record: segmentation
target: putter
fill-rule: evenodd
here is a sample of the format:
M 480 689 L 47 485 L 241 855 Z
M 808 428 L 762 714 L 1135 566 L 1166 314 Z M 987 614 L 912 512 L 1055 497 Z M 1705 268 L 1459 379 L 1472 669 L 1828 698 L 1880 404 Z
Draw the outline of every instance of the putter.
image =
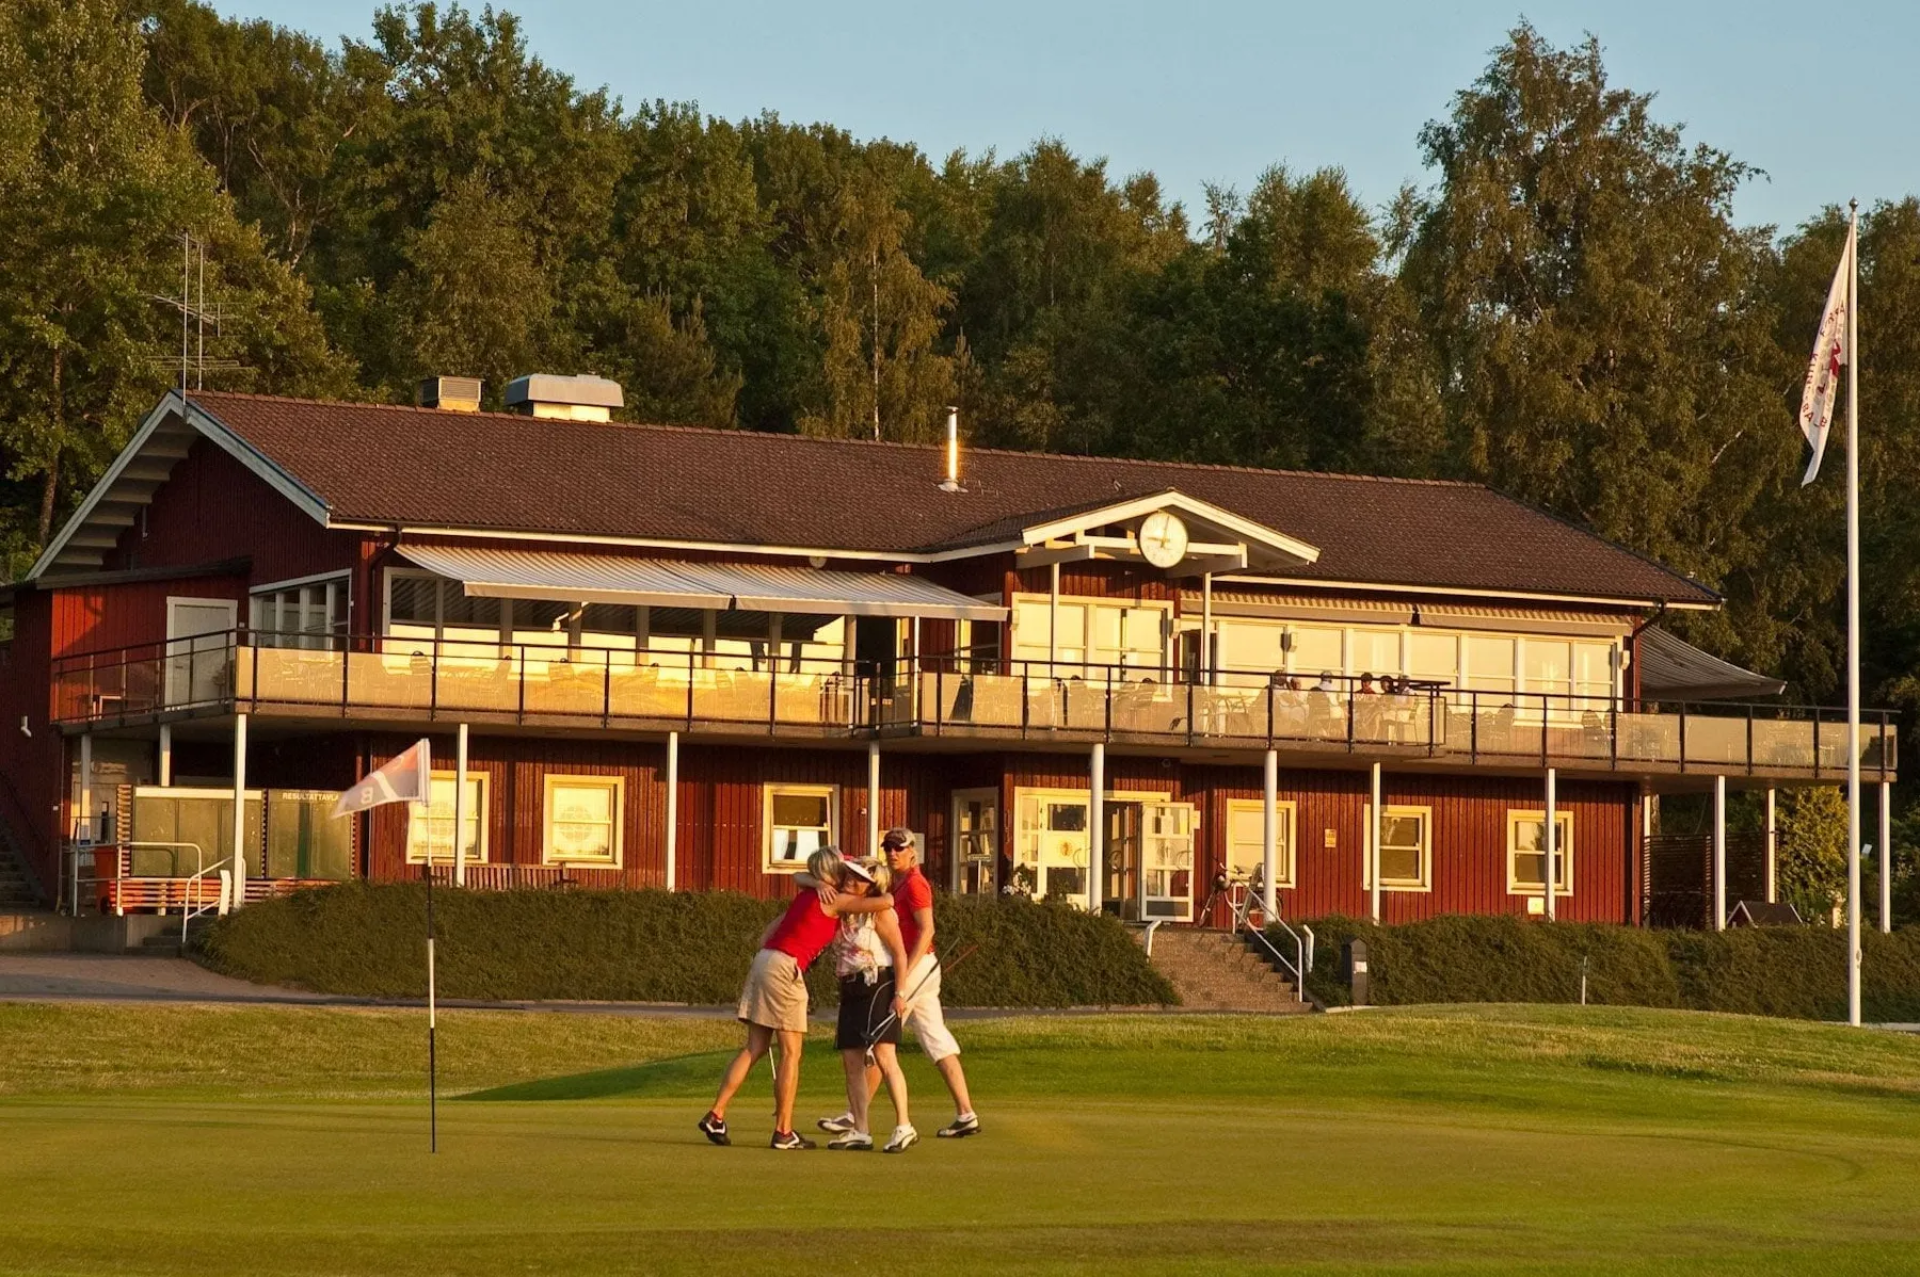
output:
M 977 944 L 971 944 L 943 961 L 937 954 L 934 962 L 903 1000 L 910 1004 L 935 972 L 957 966 L 979 948 Z M 888 1013 L 867 1035 L 866 1063 L 872 1066 L 875 1062 L 874 1049 L 878 1039 L 898 1017 L 890 1009 Z

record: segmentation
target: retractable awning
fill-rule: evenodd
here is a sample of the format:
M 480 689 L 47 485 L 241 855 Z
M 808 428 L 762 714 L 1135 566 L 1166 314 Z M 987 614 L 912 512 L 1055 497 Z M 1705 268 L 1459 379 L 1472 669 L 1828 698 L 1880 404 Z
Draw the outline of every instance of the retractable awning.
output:
M 918 577 L 889 572 L 856 572 L 766 565 L 692 562 L 605 555 L 435 545 L 400 547 L 400 555 L 424 569 L 461 582 L 469 596 L 728 610 L 987 621 L 1005 621 L 1006 608 L 974 599 Z
M 1651 627 L 1640 631 L 1636 646 L 1641 694 L 1651 700 L 1731 700 L 1778 695 L 1785 688 L 1784 682 L 1748 670 L 1715 657 L 1663 630 Z

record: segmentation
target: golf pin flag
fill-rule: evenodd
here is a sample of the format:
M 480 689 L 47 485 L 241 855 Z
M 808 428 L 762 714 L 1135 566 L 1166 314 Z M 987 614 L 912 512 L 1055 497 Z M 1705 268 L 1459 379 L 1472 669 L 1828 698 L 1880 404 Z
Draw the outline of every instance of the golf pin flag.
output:
M 1842 258 L 1833 277 L 1811 357 L 1799 415 L 1799 425 L 1813 452 L 1801 486 L 1807 486 L 1817 476 L 1839 392 L 1841 368 L 1851 362 L 1852 353 L 1848 346 L 1849 283 L 1857 248 L 1855 228 L 1850 227 Z
M 336 818 L 384 804 L 399 802 L 427 802 L 430 794 L 431 761 L 429 740 L 423 738 L 342 794 L 332 814 Z

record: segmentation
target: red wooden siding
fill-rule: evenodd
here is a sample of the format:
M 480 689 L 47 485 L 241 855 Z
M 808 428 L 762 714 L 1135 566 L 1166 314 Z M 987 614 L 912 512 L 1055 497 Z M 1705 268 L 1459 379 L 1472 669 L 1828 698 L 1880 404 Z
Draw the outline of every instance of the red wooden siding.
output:
M 1527 897 L 1507 892 L 1506 855 L 1508 812 L 1544 808 L 1544 784 L 1531 779 L 1385 773 L 1382 805 L 1432 807 L 1430 892 L 1382 891 L 1383 922 L 1400 923 L 1449 914 L 1527 914 Z M 1370 906 L 1363 865 L 1369 785 L 1367 773 L 1281 770 L 1278 798 L 1295 803 L 1296 886 L 1280 891 L 1282 909 L 1290 917 L 1310 918 L 1335 913 L 1365 918 Z M 1556 806 L 1573 814 L 1573 895 L 1555 900 L 1558 918 L 1576 921 L 1628 922 L 1637 921 L 1637 790 L 1630 784 L 1599 782 L 1561 782 Z M 1227 802 L 1262 797 L 1262 780 L 1258 769 L 1195 768 L 1189 769 L 1204 821 L 1197 857 L 1204 887 L 1225 864 Z M 1336 846 L 1325 846 L 1331 829 Z
M 108 570 L 190 565 L 250 554 L 253 582 L 266 583 L 352 567 L 361 534 L 327 530 L 219 447 L 201 439 L 175 467 L 139 520 L 125 531 L 104 565 Z
M 246 619 L 247 583 L 242 577 L 231 575 L 191 577 L 56 589 L 50 592 L 53 600 L 52 649 L 53 656 L 102 651 L 136 645 L 161 643 L 166 635 L 167 599 L 176 597 L 235 600 L 239 605 L 236 615 L 242 624 Z
M 0 818 L 14 832 L 44 890 L 53 885 L 63 820 L 65 751 L 63 739 L 48 723 L 53 599 L 38 591 L 25 591 L 14 599 L 14 641 L 0 647 Z M 32 735 L 19 730 L 24 722 Z

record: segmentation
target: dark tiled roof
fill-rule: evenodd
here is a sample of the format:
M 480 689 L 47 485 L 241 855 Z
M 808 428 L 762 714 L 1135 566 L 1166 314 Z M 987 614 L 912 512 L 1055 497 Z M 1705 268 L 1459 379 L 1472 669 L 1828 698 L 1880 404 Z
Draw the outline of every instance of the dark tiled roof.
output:
M 1710 590 L 1633 553 L 1478 485 L 974 449 L 962 454 L 962 493 L 941 493 L 942 448 L 678 427 L 613 425 L 201 392 L 195 401 L 324 501 L 333 520 L 544 534 L 915 553 L 990 544 L 1047 515 L 1177 489 L 1320 547 L 1319 563 L 1287 573 L 1302 579 L 1700 603 L 1718 600 Z

